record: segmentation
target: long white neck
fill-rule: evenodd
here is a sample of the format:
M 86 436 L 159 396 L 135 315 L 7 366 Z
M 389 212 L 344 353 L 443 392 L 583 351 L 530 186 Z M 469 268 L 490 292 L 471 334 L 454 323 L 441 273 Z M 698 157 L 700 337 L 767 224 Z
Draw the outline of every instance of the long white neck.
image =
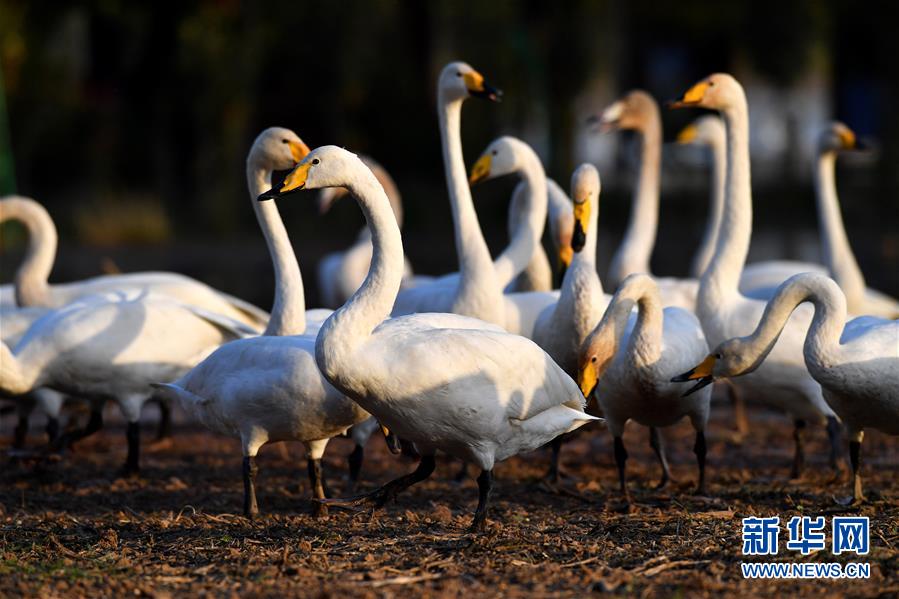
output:
M 657 229 L 659 194 L 659 174 L 661 151 L 661 127 L 660 118 L 656 111 L 647 121 L 641 132 L 642 138 L 640 158 L 640 168 L 627 231 L 610 265 L 609 276 L 612 285 L 618 285 L 627 275 L 638 272 L 650 273 L 650 259 L 655 241 Z
M 747 337 L 740 338 L 740 353 L 748 363 L 745 373 L 752 372 L 760 365 L 771 351 L 793 312 L 802 303 L 808 301 L 814 305 L 815 312 L 804 345 L 804 354 L 809 371 L 824 370 L 839 362 L 840 338 L 845 327 L 847 310 L 845 296 L 835 282 L 822 275 L 806 273 L 796 275 L 780 286 L 774 296 L 769 302 L 755 331 Z
M 815 187 L 820 233 L 821 250 L 824 262 L 829 268 L 831 274 L 844 292 L 851 312 L 858 313 L 863 309 L 866 284 L 847 237 L 842 218 L 835 181 L 835 165 L 837 154 L 834 150 L 820 154 L 816 166 Z
M 708 219 L 702 241 L 694 257 L 691 267 L 691 273 L 694 278 L 702 277 L 715 251 L 721 222 L 724 200 L 727 163 L 727 156 L 726 139 L 723 135 L 719 138 L 710 139 L 708 145 L 711 156 L 711 173 L 710 206 Z
M 304 288 L 299 266 L 285 227 L 275 201 L 257 202 L 257 196 L 271 188 L 271 171 L 250 159 L 247 165 L 247 175 L 252 205 L 265 238 L 274 267 L 275 279 L 275 289 L 273 306 L 268 324 L 263 334 L 273 336 L 299 335 L 305 332 L 306 326 Z
M 445 172 L 454 222 L 455 241 L 460 273 L 460 282 L 454 304 L 454 312 L 480 317 L 478 313 L 469 313 L 472 306 L 485 296 L 485 290 L 495 289 L 495 297 L 490 302 L 500 304 L 502 286 L 497 284 L 493 263 L 474 208 L 463 157 L 460 132 L 462 100 L 447 101 L 441 98 L 438 105 L 440 128 Z
M 714 256 L 701 279 L 697 304 L 697 311 L 707 335 L 713 333 L 707 327 L 707 322 L 711 322 L 734 297 L 739 295 L 738 285 L 749 247 L 752 224 L 752 206 L 749 149 L 749 125 L 745 97 L 740 89 L 740 101 L 721 113 L 727 129 L 727 164 L 724 208 Z M 710 344 L 716 344 L 723 340 L 718 333 L 709 338 Z
M 322 327 L 316 342 L 316 359 L 323 372 L 330 377 L 338 378 L 341 367 L 351 361 L 353 352 L 371 336 L 373 330 L 389 316 L 399 290 L 403 275 L 404 255 L 400 232 L 386 196 L 371 172 L 354 171 L 352 181 L 348 186 L 364 214 L 372 235 L 373 252 L 368 274 L 362 285 L 346 303 L 329 317 Z
M 495 278 L 502 289 L 527 267 L 542 237 L 548 211 L 547 183 L 544 169 L 538 157 L 527 147 L 522 156 L 523 165 L 520 172 L 525 189 L 520 198 L 521 203 L 516 206 L 510 205 L 510 210 L 514 208 L 522 212 L 520 218 L 509 245 L 494 262 Z
M 28 234 L 28 245 L 25 257 L 14 278 L 16 303 L 21 307 L 34 306 L 52 307 L 48 278 L 54 264 L 58 240 L 56 229 L 51 217 L 43 207 L 32 199 L 18 197 L 10 197 L 0 201 L 0 222 L 11 220 L 19 220 L 25 227 Z

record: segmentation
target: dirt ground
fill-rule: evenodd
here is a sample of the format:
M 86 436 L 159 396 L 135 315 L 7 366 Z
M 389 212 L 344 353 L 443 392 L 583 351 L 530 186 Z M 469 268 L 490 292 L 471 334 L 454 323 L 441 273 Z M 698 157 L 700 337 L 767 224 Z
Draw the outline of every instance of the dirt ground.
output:
M 260 453 L 258 487 L 261 517 L 253 523 L 242 517 L 241 458 L 237 441 L 214 436 L 180 419 L 172 440 L 152 445 L 152 426 L 145 426 L 142 477 L 119 479 L 114 473 L 124 459 L 124 430 L 114 424 L 56 462 L 3 464 L 0 486 L 0 596 L 286 596 L 450 596 L 471 593 L 479 596 L 581 596 L 591 592 L 653 597 L 730 595 L 753 596 L 789 595 L 899 597 L 899 439 L 869 431 L 863 449 L 865 484 L 870 501 L 860 508 L 844 510 L 832 500 L 848 492 L 847 482 L 834 483 L 826 462 L 824 428 L 808 428 L 808 467 L 802 480 L 788 481 L 792 448 L 790 424 L 784 416 L 752 410 L 752 432 L 741 446 L 729 439 L 730 408 L 716 406 L 709 431 L 709 490 L 704 498 L 690 493 L 696 478 L 691 429 L 686 422 L 665 432 L 676 484 L 666 492 L 653 489 L 660 474 L 643 429 L 632 424 L 625 439 L 630 455 L 628 469 L 635 503 L 625 511 L 618 492 L 610 435 L 602 429 L 588 429 L 563 448 L 563 459 L 572 477 L 553 490 L 540 482 L 549 454 L 543 450 L 498 464 L 493 505 L 485 535 L 466 534 L 477 496 L 475 481 L 451 482 L 458 463 L 442 459 L 433 478 L 412 488 L 381 512 L 332 509 L 328 519 L 313 519 L 301 446 L 269 445 Z M 865 561 L 871 565 L 870 580 L 744 581 L 741 572 L 741 518 L 752 515 L 826 515 L 845 512 L 871 517 L 871 551 L 867 557 L 832 556 L 829 550 L 805 557 L 786 550 L 783 530 L 778 561 L 840 562 Z M 366 489 L 412 469 L 415 463 L 389 455 L 381 438 L 371 438 L 362 485 Z M 341 494 L 351 442 L 337 438 L 328 448 L 325 467 L 333 495 Z M 7 444 L 11 422 L 7 418 L 1 431 Z M 29 443 L 41 442 L 36 423 Z

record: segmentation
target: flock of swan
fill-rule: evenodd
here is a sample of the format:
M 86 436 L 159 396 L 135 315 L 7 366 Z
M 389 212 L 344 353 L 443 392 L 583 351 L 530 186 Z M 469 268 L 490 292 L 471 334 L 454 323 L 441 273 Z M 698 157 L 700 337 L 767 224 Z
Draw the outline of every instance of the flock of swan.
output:
M 186 276 L 164 272 L 110 275 L 64 284 L 48 284 L 56 250 L 56 233 L 50 215 L 35 201 L 17 196 L 0 199 L 0 221 L 21 220 L 29 234 L 28 250 L 12 284 L 0 289 L 0 393 L 17 406 L 21 418 L 14 445 L 22 447 L 30 411 L 36 406 L 47 414 L 51 448 L 58 451 L 101 428 L 104 403 L 116 402 L 127 421 L 127 473 L 139 470 L 140 412 L 146 401 L 177 402 L 209 430 L 241 439 L 246 516 L 256 516 L 256 454 L 265 443 L 297 440 L 305 446 L 311 487 L 319 515 L 331 505 L 385 502 L 433 473 L 438 450 L 481 468 L 473 531 L 485 525 L 495 462 L 548 445 L 553 448 L 550 476 L 559 476 L 559 452 L 575 430 L 596 420 L 611 430 L 622 492 L 627 499 L 625 425 L 630 420 L 650 428 L 650 441 L 662 467 L 662 486 L 670 477 L 660 430 L 688 417 L 696 433 L 697 493 L 706 491 L 706 430 L 714 381 L 727 382 L 736 397 L 773 406 L 795 420 L 794 476 L 802 472 L 805 423 L 826 424 L 831 440 L 831 464 L 838 467 L 842 429 L 847 428 L 853 477 L 852 502 L 863 501 L 859 449 L 866 427 L 899 436 L 899 321 L 899 302 L 867 287 L 843 229 L 833 173 L 837 154 L 856 145 L 853 133 L 839 122 L 826 127 L 820 138 L 815 179 L 824 264 L 774 261 L 745 265 L 751 235 L 752 211 L 747 103 L 741 85 L 728 74 L 713 74 L 690 87 L 671 108 L 703 107 L 719 114 L 702 116 L 678 136 L 678 143 L 707 146 L 711 152 L 712 190 L 708 225 L 687 278 L 659 277 L 649 271 L 658 218 L 662 130 L 659 106 L 647 92 L 632 91 L 590 121 L 600 131 L 636 130 L 642 143 L 630 221 L 603 287 L 595 267 L 601 185 L 596 167 L 580 164 L 571 175 L 570 196 L 546 175 L 538 155 L 522 140 L 503 135 L 489 145 L 467 173 L 460 136 L 462 106 L 471 97 L 496 100 L 500 94 L 471 66 L 457 61 L 444 67 L 438 79 L 438 114 L 459 271 L 438 277 L 414 276 L 401 239 L 402 202 L 396 185 L 381 165 L 334 145 L 311 150 L 292 130 L 273 127 L 260 133 L 245 163 L 250 198 L 276 272 L 274 302 L 270 314 Z M 301 272 L 276 204 L 303 190 L 323 190 L 315 197 L 323 211 L 345 193 L 356 200 L 368 224 L 348 251 L 327 256 L 317 271 L 327 309 L 306 310 Z M 395 453 L 401 440 L 421 457 L 416 470 L 364 495 L 328 499 L 321 461 L 329 440 L 345 433 L 357 443 L 349 458 L 351 491 L 358 479 L 367 439 L 380 428 Z M 494 260 L 484 240 L 472 198 L 473 185 L 512 173 L 520 179 L 510 203 L 508 247 Z M 89 403 L 91 416 L 85 428 L 59 433 L 59 414 L 69 399 Z M 541 240 L 547 222 L 561 272 L 555 280 Z M 273 189 L 272 171 L 291 169 L 289 175 Z

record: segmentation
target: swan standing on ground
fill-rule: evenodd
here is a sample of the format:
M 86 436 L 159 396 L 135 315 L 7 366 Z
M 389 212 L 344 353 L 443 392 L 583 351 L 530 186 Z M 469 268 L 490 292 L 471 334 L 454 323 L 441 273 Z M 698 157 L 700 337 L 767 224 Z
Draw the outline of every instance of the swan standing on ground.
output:
M 695 387 L 700 387 L 717 378 L 742 376 L 757 370 L 764 362 L 798 305 L 810 301 L 814 306 L 814 317 L 808 330 L 803 347 L 804 360 L 809 372 L 823 388 L 825 398 L 849 430 L 850 456 L 853 472 L 853 502 L 864 501 L 860 471 L 860 448 L 865 428 L 874 428 L 892 435 L 899 435 L 899 322 L 866 316 L 846 322 L 847 310 L 845 295 L 835 282 L 823 275 L 807 273 L 793 276 L 779 287 L 763 313 L 754 331 L 748 336 L 724 341 L 699 365 L 680 376 L 676 380 L 699 380 Z
M 765 301 L 748 298 L 739 292 L 738 285 L 750 242 L 752 223 L 752 203 L 749 156 L 749 123 L 745 96 L 742 87 L 731 75 L 713 74 L 690 88 L 679 101 L 672 103 L 672 107 L 702 107 L 720 111 L 727 128 L 727 168 L 724 210 L 715 253 L 700 282 L 696 311 L 709 345 L 716 345 L 727 339 L 747 334 L 765 308 Z M 790 321 L 774 347 L 767 361 L 754 373 L 733 381 L 739 391 L 754 399 L 785 411 L 794 418 L 795 453 L 792 472 L 795 477 L 800 474 L 804 460 L 802 434 L 806 421 L 827 422 L 831 443 L 831 465 L 836 467 L 839 432 L 839 425 L 833 411 L 824 400 L 821 388 L 809 374 L 801 358 L 801 346 L 812 315 L 810 310 L 800 308 Z
M 669 482 L 670 474 L 658 428 L 674 425 L 684 417 L 688 416 L 696 432 L 694 449 L 700 469 L 696 493 L 704 493 L 706 448 L 704 432 L 709 416 L 711 388 L 703 390 L 701 395 L 683 399 L 681 386 L 671 382 L 672 376 L 683 371 L 684 365 L 694 364 L 709 352 L 699 320 L 689 311 L 674 306 L 663 309 L 657 285 L 649 275 L 633 274 L 624 280 L 616 292 L 600 323 L 583 344 L 579 363 L 578 382 L 586 398 L 593 392 L 614 437 L 614 450 L 621 490 L 629 502 L 625 473 L 627 453 L 622 440 L 625 425 L 629 419 L 650 428 L 650 441 L 662 467 L 661 489 Z M 630 315 L 636 304 L 638 312 L 635 318 Z
M 577 375 L 579 353 L 583 342 L 599 321 L 611 297 L 604 293 L 596 268 L 600 182 L 599 175 L 594 166 L 583 164 L 572 175 L 571 186 L 574 203 L 572 212 L 574 223 L 570 246 L 573 254 L 569 267 L 565 273 L 557 303 L 543 310 L 536 324 L 533 340 L 550 355 L 557 364 L 574 379 Z M 552 456 L 547 478 L 553 483 L 557 483 L 560 476 L 560 450 L 565 436 L 558 436 L 551 442 Z
M 40 204 L 29 198 L 13 196 L 0 200 L 0 223 L 10 220 L 19 220 L 28 231 L 29 241 L 25 257 L 15 276 L 15 301 L 18 306 L 58 308 L 83 297 L 129 288 L 143 290 L 159 295 L 165 295 L 207 311 L 214 312 L 258 329 L 264 328 L 268 314 L 249 303 L 214 289 L 187 276 L 168 272 L 148 272 L 98 276 L 80 281 L 52 285 L 47 282 L 55 260 L 58 239 L 56 229 L 50 216 Z
M 361 285 L 368 271 L 371 258 L 371 240 L 367 227 L 363 227 L 353 245 L 347 250 L 329 253 L 321 259 L 318 265 L 319 293 L 323 303 L 327 308 L 334 309 L 343 304 Z M 385 168 L 369 157 L 360 157 L 372 171 L 386 192 L 399 225 L 402 229 L 403 217 L 402 199 L 398 187 Z M 335 201 L 347 192 L 338 188 L 329 188 L 322 191 L 319 196 L 319 211 L 324 215 Z M 405 258 L 404 279 L 404 287 L 413 287 L 430 279 L 429 277 L 415 278 L 409 261 Z
M 616 286 L 627 276 L 634 273 L 644 273 L 651 274 L 650 259 L 655 242 L 658 222 L 662 127 L 657 103 L 649 94 L 641 90 L 634 90 L 605 109 L 599 118 L 591 118 L 590 123 L 599 122 L 600 131 L 633 130 L 639 133 L 641 140 L 639 171 L 628 227 L 618 249 L 612 259 L 607 280 L 608 285 Z M 658 285 L 664 306 L 677 306 L 691 311 L 695 309 L 698 280 L 669 277 L 654 277 Z
M 259 514 L 255 488 L 257 451 L 267 442 L 300 441 L 305 447 L 311 488 L 317 499 L 326 496 L 321 460 L 329 439 L 370 418 L 369 414 L 328 383 L 320 373 L 314 361 L 315 334 L 320 323 L 307 335 L 304 290 L 299 265 L 275 202 L 259 202 L 255 199 L 271 188 L 271 172 L 293 167 L 295 154 L 307 155 L 309 150 L 292 130 L 269 127 L 258 136 L 251 149 L 247 162 L 247 174 L 253 207 L 266 240 L 276 273 L 275 301 L 269 321 L 280 325 L 263 336 L 233 341 L 222 346 L 174 383 L 157 385 L 161 393 L 178 400 L 189 414 L 215 432 L 240 438 L 243 452 L 244 514 L 251 518 Z M 362 462 L 366 434 L 350 457 L 350 482 L 355 485 Z M 280 139 L 288 139 L 299 151 L 292 154 Z M 318 503 L 318 514 L 327 513 Z M 369 426 L 359 429 L 371 433 Z
M 560 434 L 573 430 L 595 418 L 584 413 L 584 401 L 573 381 L 537 345 L 522 337 L 494 330 L 478 329 L 485 324 L 469 318 L 444 314 L 420 314 L 388 319 L 401 282 L 403 249 L 399 229 L 389 209 L 388 200 L 372 174 L 355 155 L 331 145 L 315 149 L 287 178 L 280 194 L 295 190 L 339 186 L 350 188 L 371 227 L 374 249 L 370 273 L 357 293 L 325 322 L 316 341 L 316 361 L 327 379 L 401 437 L 414 442 L 422 458 L 416 471 L 393 481 L 373 493 L 354 500 L 324 500 L 326 504 L 371 501 L 381 506 L 404 489 L 428 477 L 434 470 L 437 449 L 480 466 L 479 501 L 472 528 L 481 529 L 485 522 L 494 462 L 538 447 Z M 469 329 L 459 329 L 455 323 L 468 323 Z
M 63 437 L 67 443 L 94 433 L 102 427 L 102 409 L 106 399 L 112 399 L 119 405 L 127 422 L 128 455 L 125 466 L 125 473 L 132 474 L 139 470 L 139 419 L 142 406 L 153 395 L 152 382 L 176 379 L 221 343 L 254 331 L 237 321 L 178 302 L 172 298 L 133 289 L 125 290 L 86 297 L 49 312 L 35 322 L 12 350 L 5 344 L 0 344 L 0 392 L 18 396 L 44 386 L 91 402 L 91 420 L 83 431 Z

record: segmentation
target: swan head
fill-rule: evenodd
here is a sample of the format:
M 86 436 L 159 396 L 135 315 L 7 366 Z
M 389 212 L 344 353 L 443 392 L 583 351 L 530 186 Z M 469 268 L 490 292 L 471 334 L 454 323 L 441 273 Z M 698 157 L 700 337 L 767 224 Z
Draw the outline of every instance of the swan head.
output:
M 695 381 L 695 385 L 682 394 L 686 397 L 691 394 L 721 378 L 728 378 L 747 374 L 757 368 L 762 361 L 759 356 L 753 357 L 746 350 L 746 338 L 734 338 L 723 342 L 698 365 L 686 372 L 671 379 L 672 382 L 682 382 Z
M 455 61 L 445 66 L 438 79 L 438 94 L 444 101 L 456 101 L 465 99 L 469 97 L 478 97 L 497 102 L 501 100 L 502 92 L 486 82 L 484 77 L 477 71 L 465 62 Z
M 821 132 L 818 141 L 818 149 L 820 154 L 857 149 L 859 146 L 855 133 L 846 125 L 839 121 L 835 121 L 828 124 Z
M 526 161 L 529 157 L 536 156 L 526 143 L 516 138 L 509 136 L 503 136 L 491 142 L 478 159 L 472 168 L 469 181 L 471 185 L 484 181 L 524 170 Z
M 564 278 L 564 272 L 572 261 L 574 253 L 572 249 L 572 238 L 574 227 L 574 217 L 572 207 L 572 203 L 566 193 L 552 179 L 547 178 L 548 195 L 552 199 L 555 195 L 555 201 L 550 201 L 548 209 L 550 235 L 558 254 L 560 281 Z
M 585 398 L 589 398 L 595 390 L 598 382 L 602 377 L 614 358 L 616 351 L 614 335 L 612 334 L 612 327 L 603 328 L 600 323 L 586 338 L 582 344 L 579 352 L 577 382 Z
M 261 132 L 254 141 L 248 157 L 248 162 L 254 165 L 263 167 L 267 170 L 284 170 L 291 169 L 310 153 L 310 149 L 292 130 L 280 127 L 270 127 Z
M 591 220 L 591 211 L 598 209 L 598 197 L 600 190 L 600 178 L 597 170 L 593 165 L 585 163 L 579 166 L 572 175 L 571 183 L 574 224 L 571 240 L 571 249 L 575 252 L 580 252 L 584 247 Z
M 679 133 L 676 139 L 677 143 L 683 145 L 694 144 L 711 146 L 724 144 L 726 140 L 726 132 L 724 124 L 720 117 L 710 114 L 700 117 L 682 129 Z
M 598 116 L 588 118 L 588 124 L 604 133 L 617 130 L 643 130 L 658 111 L 656 103 L 650 94 L 642 90 L 633 90 L 620 99 L 610 105 Z
M 735 106 L 745 105 L 745 97 L 742 87 L 734 77 L 725 73 L 715 73 L 703 79 L 692 86 L 678 99 L 668 103 L 668 108 L 700 107 L 715 110 L 725 110 Z
M 309 153 L 285 178 L 280 188 L 270 190 L 260 195 L 258 200 L 262 201 L 279 198 L 285 195 L 307 189 L 319 189 L 331 187 L 350 187 L 367 173 L 371 180 L 376 183 L 374 176 L 361 160 L 354 154 L 340 147 L 329 145 L 317 148 Z

